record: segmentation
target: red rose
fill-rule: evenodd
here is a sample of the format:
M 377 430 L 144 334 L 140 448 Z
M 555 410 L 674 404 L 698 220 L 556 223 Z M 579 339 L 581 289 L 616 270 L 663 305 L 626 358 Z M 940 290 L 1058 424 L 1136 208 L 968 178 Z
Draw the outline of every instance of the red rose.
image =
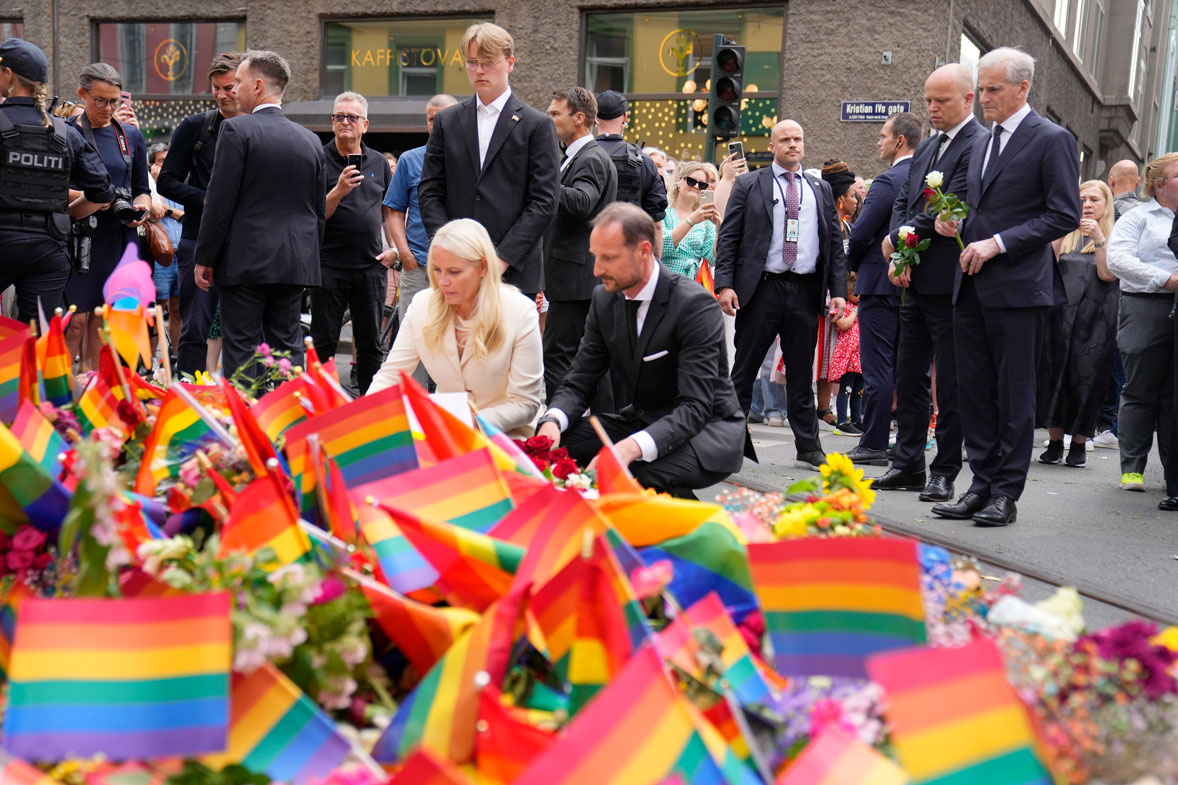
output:
M 130 428 L 135 428 L 143 419 L 141 412 L 127 400 L 122 400 L 118 402 L 116 410 L 119 418 Z
M 17 572 L 28 569 L 33 564 L 34 558 L 30 551 L 14 550 L 7 553 L 5 557 L 5 562 L 8 568 Z
M 525 449 L 528 454 L 534 456 L 546 456 L 553 444 L 552 439 L 546 436 L 537 435 L 530 438 L 525 442 Z
M 922 193 L 922 195 L 926 200 L 931 199 L 936 196 L 936 192 L 934 189 L 926 187 Z
M 568 460 L 570 456 L 565 448 L 556 448 L 558 449 L 551 450 L 548 456 L 551 461 L 556 462 L 566 460 Z
M 6 551 L 10 549 L 12 545 L 12 541 L 9 535 L 3 532 L 0 532 L 0 551 Z
M 544 472 L 548 468 L 549 464 L 547 460 L 543 457 L 533 455 L 529 455 L 534 464 L 540 472 Z
M 905 240 L 905 243 L 908 248 L 915 248 L 919 241 L 919 237 L 914 233 L 909 233 Z
M 38 570 L 43 570 L 52 565 L 55 560 L 54 556 L 48 552 L 42 552 L 36 556 L 33 563 L 33 567 Z
M 28 525 L 23 525 L 15 534 L 12 539 L 12 546 L 14 550 L 28 551 L 32 551 L 41 547 L 46 542 L 46 534 L 32 526 Z
M 578 473 L 578 468 L 575 462 L 568 458 L 555 462 L 552 473 L 555 478 L 563 480 L 574 474 Z

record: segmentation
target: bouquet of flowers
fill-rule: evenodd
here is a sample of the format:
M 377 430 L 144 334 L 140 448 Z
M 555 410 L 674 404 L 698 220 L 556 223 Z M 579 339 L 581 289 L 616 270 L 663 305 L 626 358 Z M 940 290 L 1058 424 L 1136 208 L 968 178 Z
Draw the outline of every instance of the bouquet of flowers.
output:
M 926 187 L 923 193 L 928 205 L 928 213 L 936 215 L 946 221 L 962 221 L 967 217 L 970 207 L 953 193 L 946 194 L 942 192 L 943 174 L 938 171 L 930 171 L 926 177 Z M 964 245 L 959 232 L 954 236 L 960 248 L 964 251 Z
M 565 448 L 554 448 L 552 439 L 546 436 L 537 435 L 524 440 L 513 440 L 518 447 L 529 457 L 544 476 L 560 487 L 570 487 L 584 490 L 592 487 L 592 478 L 573 461 Z
M 872 479 L 864 479 L 863 469 L 856 469 L 850 459 L 840 454 L 830 454 L 821 469 L 822 480 L 802 480 L 789 488 L 789 494 L 807 492 L 806 500 L 788 505 L 780 512 L 774 527 L 778 538 L 787 539 L 806 537 L 877 536 L 881 531 L 880 526 L 871 524 L 866 513 L 874 501 L 875 492 L 870 488 Z M 823 495 L 816 495 L 820 489 Z

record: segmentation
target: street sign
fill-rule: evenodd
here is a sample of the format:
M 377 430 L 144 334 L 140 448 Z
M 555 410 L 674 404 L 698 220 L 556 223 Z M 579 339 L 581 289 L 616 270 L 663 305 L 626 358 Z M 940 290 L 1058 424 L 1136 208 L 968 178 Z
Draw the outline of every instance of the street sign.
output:
M 875 101 L 869 100 L 867 101 L 846 101 L 841 104 L 840 122 L 884 122 L 891 114 L 910 111 L 910 101 Z

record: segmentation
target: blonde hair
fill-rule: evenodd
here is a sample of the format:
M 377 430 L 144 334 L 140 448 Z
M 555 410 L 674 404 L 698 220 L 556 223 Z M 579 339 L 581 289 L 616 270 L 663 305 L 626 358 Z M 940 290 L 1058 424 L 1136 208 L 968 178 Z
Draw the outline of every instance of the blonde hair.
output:
M 1159 156 L 1145 166 L 1143 174 L 1144 185 L 1143 189 L 1144 195 L 1150 198 L 1155 197 L 1155 190 L 1157 186 L 1164 182 L 1165 170 L 1172 164 L 1178 161 L 1178 153 L 1172 152 Z
M 700 170 L 704 171 L 706 175 L 711 175 L 713 182 L 716 180 L 716 169 L 710 164 L 705 162 L 695 161 L 684 161 L 677 164 L 673 172 L 673 180 L 670 198 L 672 204 L 676 201 L 679 194 L 681 181 L 691 173 Z
M 1113 206 L 1113 194 L 1107 184 L 1100 180 L 1090 180 L 1082 183 L 1079 187 L 1080 192 L 1090 188 L 1095 188 L 1099 190 L 1105 200 L 1105 210 L 1098 220 L 1098 224 L 1106 240 L 1111 236 L 1115 219 L 1115 210 Z M 1091 253 L 1095 251 L 1094 242 L 1083 235 L 1077 228 L 1065 237 L 1061 245 L 1060 252 L 1062 254 L 1074 252 L 1084 240 L 1087 240 L 1080 253 Z
M 468 56 L 471 42 L 475 44 L 478 55 L 498 56 L 502 55 L 505 59 L 513 57 L 514 45 L 513 38 L 507 30 L 493 23 L 486 22 L 471 24 L 465 32 L 460 46 L 464 58 Z
M 435 279 L 433 266 L 436 250 L 442 249 L 475 266 L 485 265 L 486 273 L 481 280 L 469 323 L 469 333 L 465 350 L 471 352 L 476 359 L 482 360 L 499 347 L 504 338 L 500 322 L 500 290 L 502 286 L 496 250 L 485 228 L 475 220 L 463 218 L 452 221 L 439 228 L 431 243 L 427 264 L 431 292 L 428 302 L 427 319 L 422 331 L 426 344 L 435 350 L 440 349 L 447 331 L 453 328 L 457 315 L 448 304 Z
M 42 113 L 42 123 L 45 127 L 49 127 L 51 123 L 50 117 L 48 111 L 48 103 L 47 87 L 46 83 L 33 81 L 13 71 L 11 76 L 21 88 L 29 92 L 34 100 L 36 106 Z

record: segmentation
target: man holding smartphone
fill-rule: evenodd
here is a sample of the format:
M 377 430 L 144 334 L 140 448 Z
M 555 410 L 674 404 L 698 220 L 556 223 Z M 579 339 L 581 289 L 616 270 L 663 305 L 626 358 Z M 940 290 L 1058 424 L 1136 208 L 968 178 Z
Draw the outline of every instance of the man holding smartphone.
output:
M 379 346 L 381 312 L 387 289 L 387 268 L 397 258 L 395 249 L 384 250 L 381 203 L 391 178 L 388 164 L 383 155 L 364 144 L 362 138 L 368 127 L 367 100 L 356 92 L 344 92 L 335 99 L 331 118 L 334 138 L 324 146 L 327 183 L 333 184 L 326 196 L 326 222 L 320 254 L 322 284 L 311 293 L 311 333 L 318 353 L 323 360 L 335 356 L 345 311 L 350 309 L 356 355 L 356 382 L 361 393 L 366 391 L 383 360 Z

